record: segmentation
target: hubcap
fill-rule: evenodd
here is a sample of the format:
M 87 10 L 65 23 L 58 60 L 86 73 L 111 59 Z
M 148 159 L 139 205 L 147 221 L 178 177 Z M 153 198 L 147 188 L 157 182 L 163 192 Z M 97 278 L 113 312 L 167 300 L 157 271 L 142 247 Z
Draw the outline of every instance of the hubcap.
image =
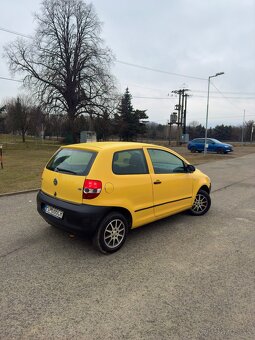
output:
M 207 207 L 207 200 L 205 196 L 201 194 L 198 194 L 195 199 L 192 209 L 194 212 L 198 212 L 200 213 L 204 211 Z
M 110 248 L 114 248 L 119 246 L 123 240 L 125 235 L 125 226 L 122 220 L 118 219 L 113 219 L 106 227 L 104 233 L 104 241 L 106 245 Z

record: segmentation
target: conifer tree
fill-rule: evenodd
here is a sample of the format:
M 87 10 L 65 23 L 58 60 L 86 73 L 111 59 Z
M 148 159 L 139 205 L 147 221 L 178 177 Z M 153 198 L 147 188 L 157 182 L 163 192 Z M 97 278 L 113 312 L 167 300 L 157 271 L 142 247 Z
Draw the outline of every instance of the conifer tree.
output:
M 147 119 L 146 110 L 134 110 L 132 104 L 132 97 L 127 87 L 127 89 L 122 97 L 120 105 L 119 105 L 117 114 L 115 116 L 115 121 L 118 131 L 119 136 L 121 140 L 130 141 L 136 139 L 137 135 L 145 132 L 145 126 L 143 121 L 140 120 Z

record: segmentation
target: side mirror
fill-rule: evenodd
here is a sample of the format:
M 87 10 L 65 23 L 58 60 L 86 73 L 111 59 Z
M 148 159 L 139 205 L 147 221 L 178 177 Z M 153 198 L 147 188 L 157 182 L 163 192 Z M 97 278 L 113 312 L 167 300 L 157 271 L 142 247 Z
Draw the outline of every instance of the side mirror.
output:
M 196 170 L 195 166 L 191 165 L 192 164 L 187 164 L 186 168 L 187 172 L 191 173 L 195 171 Z

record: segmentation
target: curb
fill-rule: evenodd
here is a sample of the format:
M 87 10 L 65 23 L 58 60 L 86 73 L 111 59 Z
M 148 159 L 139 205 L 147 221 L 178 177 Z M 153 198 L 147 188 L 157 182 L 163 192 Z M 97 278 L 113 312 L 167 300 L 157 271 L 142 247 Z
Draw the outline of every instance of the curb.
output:
M 40 190 L 39 188 L 35 189 L 25 190 L 23 191 L 13 192 L 0 194 L 0 198 L 2 197 L 11 196 L 23 194 L 36 192 Z

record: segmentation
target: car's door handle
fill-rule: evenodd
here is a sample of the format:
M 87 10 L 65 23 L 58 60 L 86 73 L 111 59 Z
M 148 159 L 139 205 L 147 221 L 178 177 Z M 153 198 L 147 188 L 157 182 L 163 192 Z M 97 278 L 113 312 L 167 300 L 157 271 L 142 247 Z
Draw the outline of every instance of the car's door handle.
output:
M 161 181 L 159 180 L 157 180 L 153 183 L 156 184 L 161 184 Z

